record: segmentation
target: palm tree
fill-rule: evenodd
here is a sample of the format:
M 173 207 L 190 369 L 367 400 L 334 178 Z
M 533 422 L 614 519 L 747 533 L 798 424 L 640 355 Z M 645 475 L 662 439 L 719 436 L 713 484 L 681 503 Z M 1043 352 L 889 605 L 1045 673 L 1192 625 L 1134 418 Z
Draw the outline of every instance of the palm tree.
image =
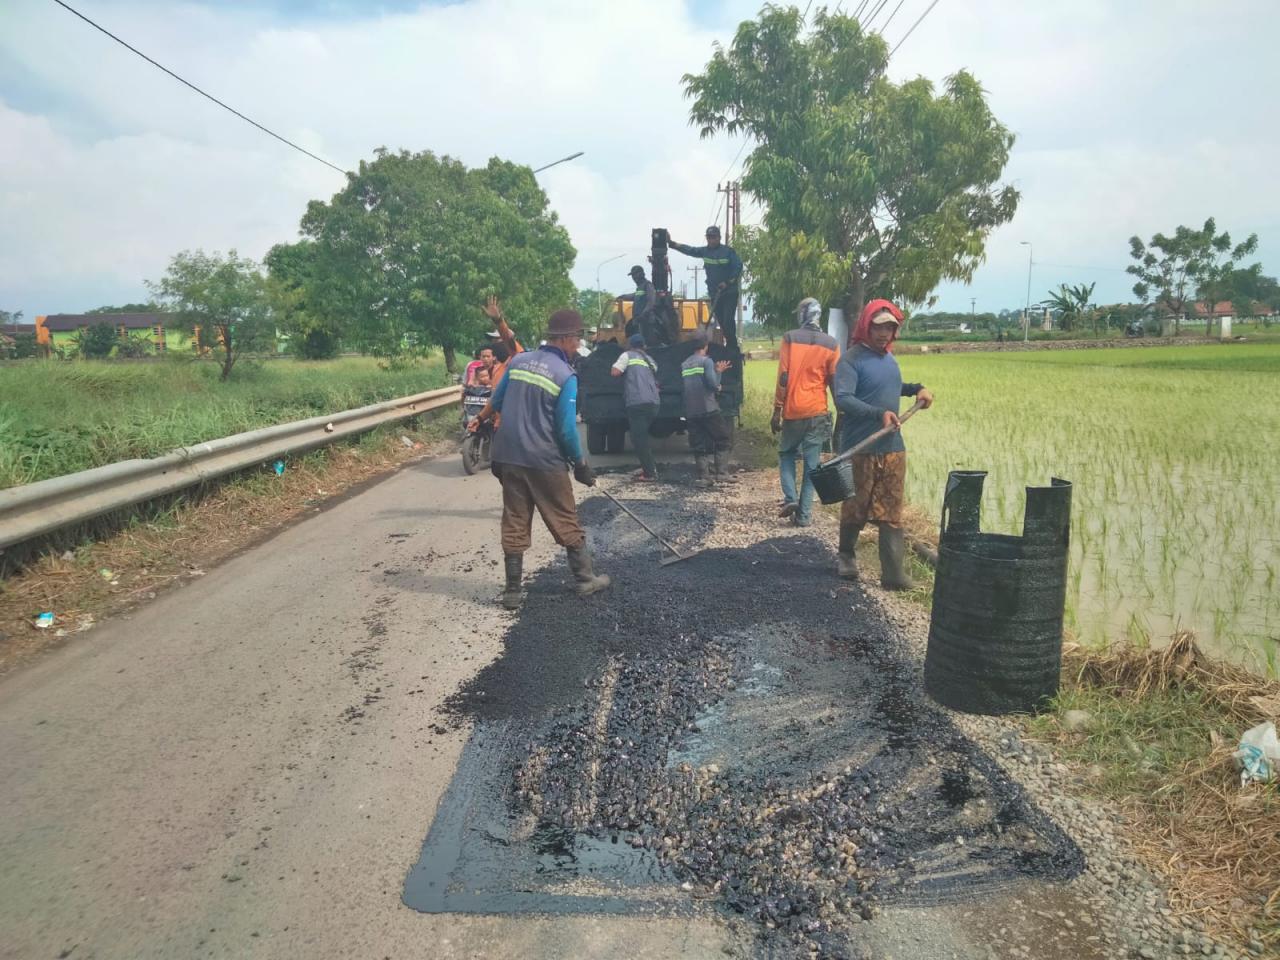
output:
M 1091 317 L 1094 325 L 1094 335 L 1097 336 L 1096 321 L 1096 311 L 1091 309 L 1090 304 L 1096 283 L 1091 283 L 1086 286 L 1082 284 L 1074 286 L 1062 284 L 1057 291 L 1050 291 L 1048 298 L 1039 304 L 1059 312 L 1061 325 L 1064 330 L 1072 330 L 1076 323 L 1083 321 L 1087 317 Z

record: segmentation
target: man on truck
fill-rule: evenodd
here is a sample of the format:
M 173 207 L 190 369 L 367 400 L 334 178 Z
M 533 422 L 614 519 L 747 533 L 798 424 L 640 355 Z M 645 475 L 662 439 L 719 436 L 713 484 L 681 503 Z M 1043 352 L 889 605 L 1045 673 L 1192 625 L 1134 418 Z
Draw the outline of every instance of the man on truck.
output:
M 638 264 L 630 269 L 630 277 L 636 285 L 634 294 L 625 294 L 618 297 L 619 301 L 631 301 L 633 305 L 631 322 L 627 324 L 626 331 L 628 336 L 638 335 L 644 338 L 646 342 L 655 347 L 661 346 L 665 340 L 664 332 L 658 327 L 657 296 L 654 284 L 647 278 L 644 268 Z
M 739 295 L 739 286 L 743 265 L 740 257 L 731 247 L 721 243 L 719 226 L 711 225 L 705 231 L 706 246 L 694 247 L 676 242 L 668 236 L 668 247 L 689 256 L 702 258 L 708 294 L 712 303 L 712 313 L 725 339 L 726 346 L 735 354 L 739 351 L 736 326 L 736 318 Z
M 877 299 L 865 305 L 853 333 L 853 344 L 838 362 L 835 377 L 835 402 L 842 416 L 841 452 L 845 451 L 883 428 L 897 428 L 900 397 L 916 397 L 923 409 L 932 405 L 933 395 L 920 383 L 903 383 L 901 372 L 891 350 L 904 314 L 889 300 Z M 858 578 L 855 550 L 860 531 L 868 521 L 878 524 L 882 588 L 902 591 L 914 586 L 906 568 L 905 534 L 902 526 L 906 462 L 906 452 L 900 431 L 896 429 L 851 459 L 855 493 L 842 504 L 839 532 L 838 576 L 852 581 Z
M 779 446 L 780 482 L 784 500 L 778 516 L 791 519 L 797 526 L 806 527 L 812 523 L 812 505 L 815 493 L 810 475 L 820 466 L 821 451 L 832 434 L 827 392 L 833 391 L 838 357 L 837 341 L 821 330 L 821 305 L 815 298 L 805 298 L 797 307 L 798 328 L 784 334 L 780 350 L 771 432 L 781 435 Z M 796 458 L 802 459 L 802 482 L 798 495 L 796 487 Z
M 494 391 L 490 406 L 502 416 L 502 428 L 495 433 L 492 448 L 493 471 L 501 482 L 503 494 L 501 534 L 506 580 L 501 602 L 506 609 L 515 610 L 521 606 L 523 554 L 530 548 L 533 512 L 536 508 L 556 542 L 566 549 L 578 596 L 586 596 L 610 586 L 610 577 L 595 574 L 584 531 L 578 519 L 569 466 L 578 482 L 591 487 L 597 480 L 580 446 L 576 420 L 577 378 L 569 362 L 580 344 L 584 326 L 580 313 L 563 308 L 550 316 L 546 343 L 535 350 L 519 353 L 509 360 L 503 378 Z
M 683 362 L 681 370 L 684 404 L 689 444 L 695 456 L 696 473 L 695 486 L 711 487 L 713 474 L 718 479 L 727 480 L 728 455 L 732 445 L 732 427 L 720 412 L 717 396 L 721 388 L 721 375 L 731 364 L 727 360 L 715 362 L 708 356 L 708 343 L 705 334 L 699 334 L 694 341 L 698 348 Z

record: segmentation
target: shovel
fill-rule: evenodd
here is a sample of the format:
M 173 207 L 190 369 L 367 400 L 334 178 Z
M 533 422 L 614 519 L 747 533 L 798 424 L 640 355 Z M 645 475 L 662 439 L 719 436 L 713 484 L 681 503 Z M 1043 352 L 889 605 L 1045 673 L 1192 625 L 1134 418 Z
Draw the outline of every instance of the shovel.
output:
M 675 547 L 651 528 L 637 515 L 624 504 L 610 493 L 602 488 L 598 488 L 601 493 L 638 524 L 675 556 L 663 556 L 660 560 L 660 566 L 665 566 L 695 557 L 701 550 L 696 550 L 690 553 L 682 553 Z

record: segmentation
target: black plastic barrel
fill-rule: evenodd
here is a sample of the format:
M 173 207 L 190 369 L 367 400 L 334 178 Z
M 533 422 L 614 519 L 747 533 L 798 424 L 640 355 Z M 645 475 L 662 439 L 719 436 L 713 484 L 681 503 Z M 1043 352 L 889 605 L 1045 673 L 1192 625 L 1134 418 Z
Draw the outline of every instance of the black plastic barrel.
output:
M 1058 692 L 1067 577 L 1072 485 L 1054 477 L 1048 487 L 1027 487 L 1022 537 L 980 532 L 981 495 L 986 472 L 953 472 L 949 475 L 944 499 L 931 620 L 924 672 L 925 688 L 936 702 L 964 712 L 989 715 L 1038 711 Z
M 822 464 L 811 473 L 810 478 L 821 503 L 827 505 L 841 502 L 852 497 L 855 491 L 851 459 L 846 459 Z

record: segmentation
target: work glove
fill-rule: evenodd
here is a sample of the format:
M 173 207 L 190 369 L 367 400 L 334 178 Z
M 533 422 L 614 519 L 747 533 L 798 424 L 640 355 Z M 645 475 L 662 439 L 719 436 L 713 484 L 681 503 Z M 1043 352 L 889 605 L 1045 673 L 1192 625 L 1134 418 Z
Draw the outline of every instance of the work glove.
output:
M 590 487 L 596 485 L 596 476 L 589 463 L 585 460 L 581 460 L 574 465 L 573 474 L 576 480 L 583 485 Z
M 782 431 L 782 411 L 779 409 L 775 409 L 770 422 L 770 428 L 772 433 L 776 435 Z

